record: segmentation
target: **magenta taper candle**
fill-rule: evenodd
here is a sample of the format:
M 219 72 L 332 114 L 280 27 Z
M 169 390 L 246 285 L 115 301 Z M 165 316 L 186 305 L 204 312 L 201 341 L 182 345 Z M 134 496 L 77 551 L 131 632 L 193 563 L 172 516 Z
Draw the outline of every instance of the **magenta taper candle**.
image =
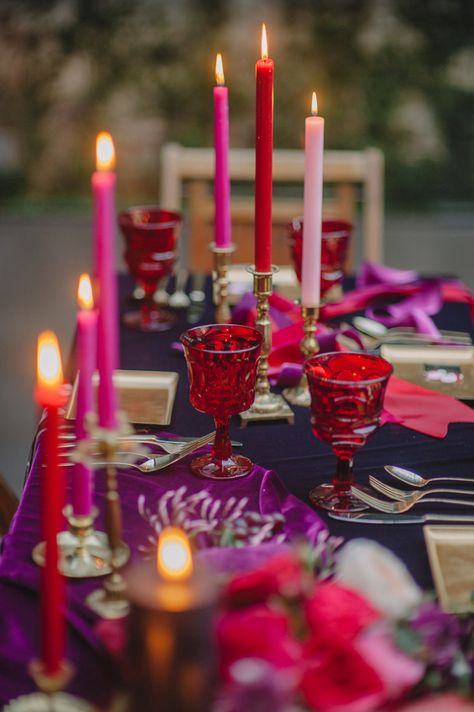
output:
M 229 126 L 228 103 L 228 89 L 224 84 L 224 75 L 221 53 L 216 56 L 216 85 L 213 90 L 214 104 L 214 139 L 215 161 L 214 191 L 215 197 L 215 246 L 220 247 L 229 247 L 231 243 L 230 187 L 229 168 Z
M 78 301 L 80 308 L 77 317 L 77 354 L 78 376 L 75 429 L 77 441 L 86 439 L 90 437 L 86 428 L 85 417 L 94 410 L 92 379 L 96 366 L 97 344 L 97 312 L 94 308 L 90 278 L 86 273 L 80 276 L 78 291 Z M 93 490 L 93 474 L 91 469 L 82 463 L 76 463 L 72 483 L 72 502 L 73 514 L 77 517 L 90 515 L 92 506 Z
M 98 340 L 97 357 L 99 374 L 98 407 L 99 423 L 101 427 L 113 429 L 117 424 L 117 399 L 113 381 L 113 371 L 118 368 L 118 306 L 115 249 L 115 224 L 116 220 L 115 197 L 116 176 L 114 171 L 115 155 L 111 135 L 102 131 L 97 138 L 97 169 L 92 176 L 92 183 L 94 206 L 94 237 L 96 248 L 99 305 L 98 306 Z

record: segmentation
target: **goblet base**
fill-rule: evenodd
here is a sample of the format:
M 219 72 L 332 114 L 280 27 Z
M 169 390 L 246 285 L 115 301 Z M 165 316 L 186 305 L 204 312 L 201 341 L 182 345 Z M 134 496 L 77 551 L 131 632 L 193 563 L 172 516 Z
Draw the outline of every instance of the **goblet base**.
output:
M 367 510 L 368 506 L 352 495 L 350 491 L 344 492 L 336 491 L 332 484 L 322 484 L 312 489 L 309 493 L 309 497 L 312 504 L 316 507 L 322 508 L 330 511 L 343 513 L 352 512 L 357 512 Z M 363 486 L 357 485 L 359 489 L 370 493 L 369 489 Z
M 227 458 L 223 460 L 217 458 L 211 453 L 209 453 L 194 459 L 191 464 L 191 469 L 194 474 L 200 477 L 217 480 L 235 479 L 246 476 L 252 471 L 253 465 L 251 460 L 241 455 L 231 455 Z
M 168 330 L 173 327 L 176 322 L 176 316 L 171 312 L 162 308 L 156 318 L 144 322 L 139 311 L 126 312 L 123 317 L 123 324 L 129 328 L 145 332 L 160 332 Z

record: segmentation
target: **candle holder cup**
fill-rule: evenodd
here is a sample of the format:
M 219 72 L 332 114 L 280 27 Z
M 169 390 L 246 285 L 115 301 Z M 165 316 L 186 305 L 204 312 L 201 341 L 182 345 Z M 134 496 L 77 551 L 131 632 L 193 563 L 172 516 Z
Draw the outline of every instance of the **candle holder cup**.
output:
M 118 222 L 126 244 L 124 258 L 131 274 L 143 290 L 144 295 L 139 311 L 126 312 L 123 317 L 124 324 L 131 328 L 149 332 L 163 331 L 173 327 L 177 317 L 170 311 L 162 308 L 163 298 L 157 300 L 157 294 L 164 292 L 157 287 L 171 272 L 176 259 L 176 251 L 177 229 L 181 221 L 181 215 L 177 212 L 170 211 L 151 206 L 131 208 L 119 214 Z
M 269 317 L 269 298 L 272 293 L 273 274 L 279 269 L 273 265 L 271 272 L 257 272 L 254 266 L 246 268 L 253 275 L 254 285 L 254 292 L 257 302 L 256 306 L 257 312 L 255 327 L 262 333 L 263 341 L 262 352 L 258 366 L 255 401 L 249 409 L 241 413 L 242 427 L 246 426 L 249 422 L 258 422 L 282 420 L 287 420 L 290 424 L 294 424 L 294 414 L 288 404 L 282 396 L 271 392 L 268 376 L 268 358 L 271 350 L 272 338 L 271 323 Z
M 93 707 L 84 700 L 62 692 L 73 676 L 75 668 L 67 661 L 62 661 L 57 671 L 52 673 L 47 671 L 42 661 L 34 660 L 30 663 L 29 671 L 38 689 L 36 692 L 21 696 L 9 702 L 4 708 L 4 712 L 51 712 L 92 712 Z
M 236 248 L 234 244 L 223 247 L 217 246 L 215 242 L 209 244 L 209 250 L 213 253 L 214 262 L 213 279 L 213 294 L 216 310 L 215 314 L 217 323 L 224 323 L 229 321 L 230 317 L 230 310 L 228 302 L 228 270 L 230 263 L 232 254 L 234 253 Z
M 57 539 L 59 554 L 59 569 L 64 576 L 71 578 L 87 578 L 105 575 L 111 573 L 110 560 L 110 549 L 106 532 L 96 531 L 93 525 L 98 512 L 97 508 L 93 508 L 89 515 L 75 515 L 72 508 L 69 504 L 64 510 L 64 514 L 69 526 L 67 531 L 59 532 Z M 45 564 L 45 542 L 41 542 L 33 548 L 32 557 L 35 563 L 42 568 Z
M 319 351 L 319 345 L 315 336 L 317 325 L 317 321 L 319 314 L 319 307 L 315 306 L 302 306 L 301 309 L 303 320 L 304 337 L 300 343 L 300 348 L 303 355 L 306 359 Z M 283 389 L 283 396 L 293 405 L 304 407 L 309 407 L 311 403 L 311 398 L 309 390 L 307 378 L 304 369 L 299 382 L 296 386 Z
M 336 472 L 331 483 L 320 484 L 310 491 L 309 498 L 315 506 L 337 512 L 355 512 L 364 510 L 368 507 L 351 493 L 353 478 L 353 457 L 357 450 L 365 444 L 369 436 L 378 428 L 386 386 L 393 369 L 390 363 L 378 356 L 356 352 L 334 352 L 315 355 L 307 360 L 304 367 L 308 380 L 311 397 L 311 423 L 313 432 L 316 437 L 330 444 L 337 459 Z

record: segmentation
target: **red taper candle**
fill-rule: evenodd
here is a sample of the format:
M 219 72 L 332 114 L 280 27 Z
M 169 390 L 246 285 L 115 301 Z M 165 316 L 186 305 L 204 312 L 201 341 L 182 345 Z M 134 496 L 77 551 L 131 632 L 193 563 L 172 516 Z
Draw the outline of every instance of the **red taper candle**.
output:
M 264 24 L 262 30 L 262 58 L 256 62 L 256 160 L 255 183 L 255 266 L 257 272 L 271 272 L 272 213 L 272 164 L 273 142 L 273 113 L 274 91 L 274 62 L 268 56 L 266 29 Z
M 45 543 L 45 564 L 41 574 L 41 632 L 42 660 L 46 674 L 51 675 L 58 673 L 63 658 L 64 646 L 64 618 L 65 592 L 64 579 L 58 568 L 59 560 L 57 538 L 62 522 L 62 512 L 65 501 L 65 483 L 59 467 L 58 456 L 58 429 L 59 421 L 58 410 L 64 403 L 62 365 L 57 339 L 53 332 L 45 331 L 38 336 L 36 402 L 47 410 L 46 453 L 46 467 L 42 468 L 41 489 L 41 516 L 42 538 Z

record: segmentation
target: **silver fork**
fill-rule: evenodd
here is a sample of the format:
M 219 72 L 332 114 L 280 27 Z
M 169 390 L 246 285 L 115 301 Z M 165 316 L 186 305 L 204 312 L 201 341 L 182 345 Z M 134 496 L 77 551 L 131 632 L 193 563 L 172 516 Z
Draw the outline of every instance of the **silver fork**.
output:
M 214 439 L 215 435 L 215 431 L 210 433 L 189 443 L 177 453 L 173 454 L 160 455 L 156 457 L 150 458 L 141 463 L 133 463 L 121 461 L 106 462 L 104 461 L 95 461 L 95 466 L 104 467 L 110 464 L 138 470 L 143 473 L 148 474 L 156 472 L 161 470 L 185 457 Z M 60 463 L 60 467 L 71 466 L 75 464 L 72 461 Z
M 351 486 L 351 491 L 353 495 L 369 506 L 379 511 L 391 514 L 396 514 L 403 513 L 411 509 L 418 501 L 419 499 L 411 497 L 410 501 L 405 501 L 387 502 L 371 495 L 359 489 L 355 486 Z M 474 501 L 438 498 L 434 497 L 425 499 L 426 502 L 435 502 L 439 503 L 469 506 L 474 506 Z
M 469 490 L 446 488 L 432 488 L 424 491 L 414 490 L 416 491 L 402 490 L 386 484 L 380 481 L 373 476 L 369 476 L 369 482 L 372 487 L 383 494 L 392 499 L 400 501 L 417 501 L 423 498 L 427 495 L 439 493 L 466 495 L 474 498 L 474 490 Z

